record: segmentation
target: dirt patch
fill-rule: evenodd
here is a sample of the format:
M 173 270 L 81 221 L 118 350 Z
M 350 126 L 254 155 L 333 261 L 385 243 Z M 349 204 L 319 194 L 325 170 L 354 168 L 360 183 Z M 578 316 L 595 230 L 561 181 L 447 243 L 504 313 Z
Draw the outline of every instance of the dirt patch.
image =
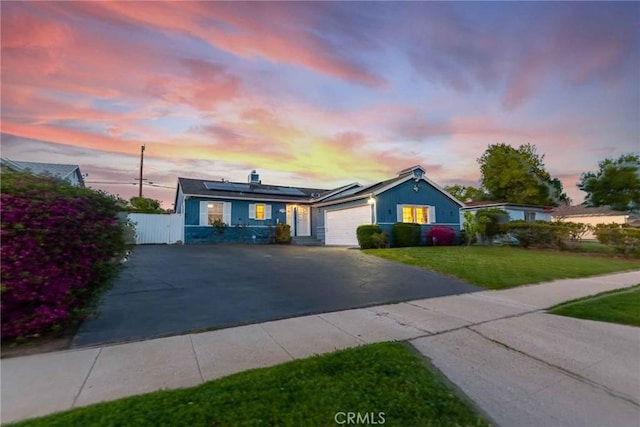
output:
M 79 323 L 66 329 L 62 332 L 54 335 L 35 338 L 24 340 L 3 340 L 0 349 L 0 358 L 4 359 L 9 358 L 65 350 L 70 348 L 74 336 L 79 326 Z

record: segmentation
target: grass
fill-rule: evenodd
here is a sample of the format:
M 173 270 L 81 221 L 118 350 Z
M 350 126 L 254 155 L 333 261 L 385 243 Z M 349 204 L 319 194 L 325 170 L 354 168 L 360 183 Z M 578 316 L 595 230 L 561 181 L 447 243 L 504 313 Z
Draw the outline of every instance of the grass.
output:
M 640 326 L 640 284 L 631 288 L 609 291 L 593 296 L 570 301 L 551 308 L 549 312 L 553 314 L 584 319 L 615 323 L 634 326 Z
M 555 251 L 542 251 L 508 247 L 486 247 L 440 246 L 438 247 L 420 247 L 364 250 L 365 253 L 381 257 L 390 260 L 424 268 L 459 278 L 473 284 L 490 289 L 503 289 L 521 285 L 566 278 L 576 278 L 640 268 L 640 260 L 581 255 Z
M 22 426 L 160 426 L 324 426 L 337 424 L 334 418 L 338 412 L 356 412 L 382 425 L 381 415 L 388 426 L 449 426 L 458 425 L 481 426 L 489 425 L 481 415 L 443 379 L 442 375 L 429 365 L 410 345 L 402 343 L 385 343 L 365 346 L 267 368 L 244 372 L 188 389 L 156 392 L 76 409 L 15 424 Z M 338 415 L 338 421 L 344 421 L 345 415 Z
M 573 252 L 580 252 L 596 254 L 604 254 L 615 255 L 615 251 L 613 247 L 608 245 L 604 245 L 596 241 L 582 241 L 578 243 L 573 243 L 569 245 L 568 251 Z

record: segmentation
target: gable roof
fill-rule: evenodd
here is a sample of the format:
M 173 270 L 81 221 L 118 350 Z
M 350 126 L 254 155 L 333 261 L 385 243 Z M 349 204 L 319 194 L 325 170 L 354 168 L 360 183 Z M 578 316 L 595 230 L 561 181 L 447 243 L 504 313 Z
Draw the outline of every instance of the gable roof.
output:
M 481 208 L 497 208 L 502 207 L 530 209 L 548 212 L 551 208 L 547 206 L 538 205 L 522 204 L 504 202 L 486 201 L 477 201 L 475 202 L 466 202 L 462 208 L 464 210 L 474 209 Z
M 176 193 L 176 210 L 180 193 L 186 197 L 192 196 L 216 199 L 247 200 L 274 201 L 301 203 L 311 203 L 317 206 L 326 206 L 366 198 L 372 195 L 378 195 L 412 179 L 417 182 L 421 180 L 426 182 L 460 206 L 464 204 L 425 176 L 423 167 L 415 166 L 399 172 L 398 176 L 366 186 L 354 183 L 330 190 L 314 188 L 282 186 L 250 183 L 195 179 L 182 177 L 178 178 L 178 187 Z
M 610 216 L 627 215 L 628 213 L 623 211 L 619 211 L 615 210 L 610 207 L 606 206 L 595 207 L 591 207 L 580 205 L 575 206 L 566 206 L 552 209 L 552 215 L 557 216 L 561 216 L 565 217 L 570 216 Z
M 5 158 L 1 158 L 0 161 L 2 165 L 12 170 L 20 172 L 30 172 L 36 175 L 51 175 L 58 178 L 67 179 L 75 173 L 80 184 L 80 185 L 84 187 L 84 181 L 78 165 L 31 162 L 11 160 Z
M 330 190 L 313 188 L 284 186 L 211 180 L 193 179 L 180 177 L 178 180 L 178 186 L 182 191 L 185 196 L 195 196 L 222 199 L 280 201 L 289 202 L 310 202 L 330 192 Z
M 318 206 L 325 206 L 333 204 L 337 204 L 369 197 L 373 195 L 378 195 L 408 181 L 413 180 L 417 182 L 421 180 L 426 182 L 460 206 L 464 204 L 461 202 L 430 179 L 426 177 L 424 169 L 420 166 L 415 166 L 399 171 L 398 176 L 366 186 L 357 187 L 328 198 L 319 203 Z

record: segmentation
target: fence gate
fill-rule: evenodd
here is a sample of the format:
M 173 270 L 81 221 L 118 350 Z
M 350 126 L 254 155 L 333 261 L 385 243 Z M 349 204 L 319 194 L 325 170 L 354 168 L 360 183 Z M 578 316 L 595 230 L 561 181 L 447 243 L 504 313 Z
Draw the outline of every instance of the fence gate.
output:
M 183 227 L 181 214 L 154 214 L 130 213 L 127 218 L 135 224 L 136 234 L 136 244 L 172 244 L 183 240 Z

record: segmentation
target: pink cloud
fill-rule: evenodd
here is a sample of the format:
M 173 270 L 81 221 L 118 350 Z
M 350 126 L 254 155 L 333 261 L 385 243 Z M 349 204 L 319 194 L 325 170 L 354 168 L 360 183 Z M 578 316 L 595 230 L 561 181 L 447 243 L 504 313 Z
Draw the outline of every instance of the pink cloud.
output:
M 200 38 L 216 48 L 242 57 L 261 56 L 275 63 L 284 63 L 301 66 L 323 74 L 366 85 L 379 86 L 385 84 L 384 80 L 356 63 L 347 55 L 341 56 L 321 37 L 310 31 L 313 6 L 278 3 L 182 2 L 177 3 L 135 2 L 101 2 L 82 5 L 84 11 L 106 19 L 144 24 L 163 31 L 175 32 Z
M 628 14 L 612 13 L 611 9 L 603 7 L 596 2 L 579 8 L 559 6 L 549 8 L 546 15 L 539 28 L 540 37 L 523 43 L 514 68 L 508 77 L 503 103 L 507 108 L 515 108 L 525 103 L 552 82 L 569 83 L 573 85 L 585 85 L 590 83 L 611 80 L 618 80 L 622 77 L 625 63 L 635 57 L 637 62 L 638 34 L 632 29 L 638 26 L 632 17 L 634 12 L 637 18 L 638 8 L 627 10 Z

